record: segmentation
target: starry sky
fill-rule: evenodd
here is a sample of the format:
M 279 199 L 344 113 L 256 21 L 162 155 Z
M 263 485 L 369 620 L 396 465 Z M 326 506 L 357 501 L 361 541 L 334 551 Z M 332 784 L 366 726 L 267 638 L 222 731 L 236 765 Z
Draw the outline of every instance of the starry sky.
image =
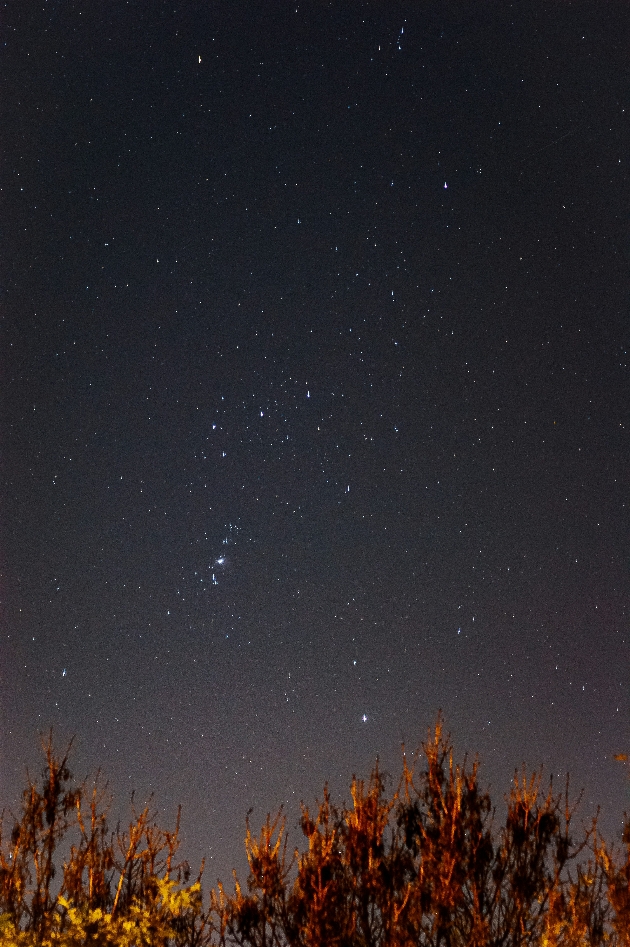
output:
M 297 2 L 258 0 L 12 0 L 0 11 L 1 263 L 0 789 L 5 803 L 15 801 L 26 764 L 38 768 L 37 734 L 53 726 L 60 745 L 75 733 L 74 769 L 79 777 L 101 765 L 120 804 L 152 793 L 167 822 L 183 804 L 184 852 L 195 865 L 206 854 L 209 882 L 243 865 L 242 840 L 248 808 L 255 825 L 283 802 L 293 831 L 301 798 L 311 802 L 326 781 L 341 799 L 353 772 L 366 776 L 377 755 L 392 774 L 400 771 L 400 743 L 416 748 L 441 707 L 460 755 L 480 753 L 483 777 L 499 803 L 515 767 L 539 765 L 584 789 L 584 813 L 601 803 L 603 829 L 617 838 L 629 794 L 625 771 L 612 755 L 629 750 L 629 387 L 628 383 L 630 26 L 623 3 Z

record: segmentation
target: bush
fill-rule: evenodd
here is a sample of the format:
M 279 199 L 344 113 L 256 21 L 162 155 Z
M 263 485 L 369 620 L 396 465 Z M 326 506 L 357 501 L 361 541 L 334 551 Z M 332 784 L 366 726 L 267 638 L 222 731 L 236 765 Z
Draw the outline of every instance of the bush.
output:
M 191 885 L 189 865 L 177 861 L 179 816 L 173 832 L 159 828 L 150 806 L 133 814 L 126 832 L 108 830 L 109 798 L 97 777 L 92 787 L 74 785 L 67 766 L 68 754 L 57 759 L 50 738 L 44 746 L 46 761 L 40 787 L 29 780 L 9 836 L 0 836 L 0 944 L 7 947 L 88 947 L 197 947 L 235 945 L 246 947 L 540 947 L 630 946 L 630 835 L 626 834 L 623 858 L 607 847 L 598 835 L 595 822 L 574 840 L 575 809 L 567 793 L 543 787 L 541 774 L 516 774 L 507 802 L 506 820 L 499 826 L 488 793 L 479 786 L 479 763 L 455 765 L 451 743 L 439 720 L 423 747 L 422 765 L 409 766 L 404 755 L 402 777 L 390 795 L 377 764 L 367 782 L 352 779 L 350 806 L 334 805 L 326 788 L 315 811 L 302 807 L 303 850 L 289 851 L 284 819 L 268 817 L 257 836 L 247 821 L 245 842 L 250 871 L 245 886 L 236 879 L 232 895 L 220 883 L 203 906 L 202 871 Z M 60 842 L 69 854 L 58 869 Z

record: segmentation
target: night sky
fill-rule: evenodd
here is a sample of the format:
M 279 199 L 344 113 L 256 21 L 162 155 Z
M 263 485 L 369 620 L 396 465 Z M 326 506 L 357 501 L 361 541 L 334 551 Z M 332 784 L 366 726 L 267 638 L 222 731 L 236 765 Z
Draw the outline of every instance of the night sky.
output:
M 184 853 L 194 865 L 207 854 L 209 882 L 243 865 L 244 816 L 252 806 L 254 827 L 284 802 L 293 840 L 300 798 L 311 802 L 328 778 L 336 799 L 345 798 L 352 773 L 367 775 L 377 755 L 394 776 L 400 771 L 400 743 L 417 748 L 441 707 L 459 754 L 481 755 L 482 776 L 499 804 L 515 767 L 540 765 L 584 790 L 584 816 L 601 803 L 604 833 L 618 839 L 628 795 L 627 773 L 612 755 L 629 751 L 629 215 L 630 21 L 625 3 L 297 2 L 240 0 L 11 0 L 0 12 L 1 593 L 0 786 L 4 803 L 15 803 L 26 765 L 38 769 L 38 733 L 53 726 L 59 746 L 76 733 L 73 768 L 79 777 L 101 766 L 123 811 L 132 789 L 141 801 L 152 791 L 166 823 L 183 804 Z

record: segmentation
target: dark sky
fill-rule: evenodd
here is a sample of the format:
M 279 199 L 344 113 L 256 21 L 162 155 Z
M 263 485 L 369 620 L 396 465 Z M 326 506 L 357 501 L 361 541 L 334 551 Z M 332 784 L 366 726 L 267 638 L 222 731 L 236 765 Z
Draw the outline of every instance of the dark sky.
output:
M 442 707 L 459 754 L 480 752 L 483 776 L 500 802 L 515 766 L 539 764 L 585 788 L 584 811 L 601 802 L 605 831 L 617 837 L 628 793 L 624 770 L 612 755 L 629 749 L 629 208 L 630 24 L 626 3 L 259 2 L 11 0 L 0 13 L 1 237 L 1 525 L 0 790 L 9 803 L 37 754 L 37 732 L 53 726 L 60 743 L 76 733 L 74 768 L 79 776 L 101 765 L 119 802 L 154 791 L 167 820 L 184 804 L 185 855 L 210 858 L 209 881 L 241 864 L 245 812 L 254 806 L 254 825 L 284 801 L 293 827 L 300 798 L 311 801 L 328 778 L 337 797 L 380 756 L 384 767 L 398 773 L 401 740 L 414 749 Z

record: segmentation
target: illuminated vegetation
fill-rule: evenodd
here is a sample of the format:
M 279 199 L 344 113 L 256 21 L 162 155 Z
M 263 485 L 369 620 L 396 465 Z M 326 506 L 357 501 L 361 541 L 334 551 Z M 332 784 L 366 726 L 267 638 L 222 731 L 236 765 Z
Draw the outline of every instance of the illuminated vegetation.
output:
M 268 818 L 257 836 L 248 825 L 245 838 L 250 873 L 244 886 L 237 881 L 232 894 L 221 885 L 203 897 L 202 872 L 192 882 L 187 864 L 178 860 L 178 823 L 172 832 L 160 828 L 150 807 L 134 812 L 126 830 L 108 828 L 109 797 L 97 778 L 92 786 L 73 784 L 66 757 L 56 757 L 51 740 L 45 745 L 46 763 L 40 784 L 28 781 L 17 818 L 3 817 L 0 844 L 0 944 L 4 947 L 113 947 L 239 945 L 246 947 L 455 947 L 581 947 L 587 945 L 630 945 L 630 837 L 626 837 L 624 857 L 614 855 L 598 837 L 595 825 L 574 839 L 574 811 L 567 794 L 543 788 L 540 775 L 517 775 L 509 795 L 505 822 L 497 826 L 489 795 L 479 786 L 478 764 L 457 766 L 440 721 L 424 745 L 423 762 L 410 769 L 405 759 L 399 785 L 390 795 L 377 765 L 367 782 L 353 779 L 350 806 L 334 806 L 326 789 L 315 811 L 303 808 L 301 826 L 305 843 L 302 851 L 290 851 L 282 817 Z

